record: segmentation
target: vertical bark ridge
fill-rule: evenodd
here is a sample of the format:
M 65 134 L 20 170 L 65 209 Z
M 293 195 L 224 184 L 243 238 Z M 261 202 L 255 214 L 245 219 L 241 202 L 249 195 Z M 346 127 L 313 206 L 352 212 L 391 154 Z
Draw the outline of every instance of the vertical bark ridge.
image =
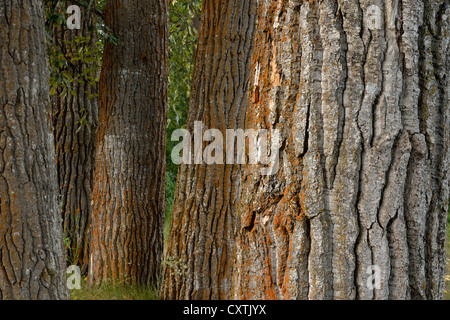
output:
M 237 237 L 236 269 L 233 281 L 234 287 L 233 297 L 251 299 L 276 299 L 282 297 L 286 299 L 307 298 L 309 290 L 308 280 L 309 274 L 308 269 L 310 245 L 309 223 L 304 212 L 300 212 L 301 202 L 299 193 L 300 183 L 291 178 L 299 175 L 303 168 L 297 154 L 306 152 L 308 145 L 305 126 L 309 124 L 310 112 L 310 101 L 299 101 L 300 76 L 302 63 L 302 51 L 299 28 L 301 5 L 300 1 L 259 2 L 257 29 L 255 37 L 255 49 L 252 61 L 253 66 L 249 96 L 251 102 L 247 117 L 246 129 L 280 129 L 281 137 L 279 155 L 279 172 L 272 176 L 262 177 L 259 172 L 261 167 L 246 165 L 242 181 L 243 185 L 240 211 L 240 224 Z M 303 118 L 300 124 L 293 122 L 291 115 L 294 111 Z M 279 180 L 280 170 L 286 174 L 286 181 Z M 292 129 L 296 131 L 296 137 L 290 137 L 288 133 Z M 289 86 L 282 86 L 283 81 L 289 82 Z M 277 250 L 269 249 L 273 244 Z M 297 125 L 295 129 L 291 125 Z
M 359 235 L 360 218 L 355 205 L 361 188 L 359 181 L 361 166 L 362 138 L 358 122 L 358 118 L 364 90 L 364 66 L 365 58 L 363 54 L 365 49 L 361 36 L 362 28 L 361 24 L 362 14 L 360 5 L 358 1 L 338 1 L 339 12 L 342 18 L 342 27 L 344 35 L 345 61 L 345 68 L 346 72 L 343 101 L 344 113 L 344 123 L 343 136 L 336 169 L 336 176 L 332 192 L 333 204 L 331 208 L 333 228 L 333 299 L 352 299 L 356 297 L 355 280 L 356 267 L 357 261 L 356 257 L 357 251 L 356 242 Z
M 384 197 L 388 178 L 391 173 L 393 158 L 395 151 L 395 142 L 400 132 L 401 126 L 401 114 L 399 106 L 399 101 L 402 88 L 402 77 L 400 67 L 400 57 L 396 39 L 396 18 L 398 14 L 398 1 L 391 1 L 380 5 L 382 24 L 383 28 L 375 29 L 370 31 L 372 36 L 368 49 L 368 57 L 365 75 L 366 79 L 375 80 L 375 83 L 368 83 L 365 91 L 373 90 L 377 96 L 373 102 L 372 113 L 372 128 L 369 129 L 371 136 L 366 132 L 365 149 L 362 164 L 363 175 L 361 177 L 361 196 L 358 204 L 358 208 L 362 218 L 363 227 L 368 231 L 370 249 L 372 257 L 371 263 L 366 266 L 375 265 L 380 266 L 382 275 L 382 287 L 375 292 L 368 292 L 370 297 L 373 293 L 374 298 L 387 298 L 388 294 L 389 264 L 389 253 L 387 235 L 380 222 L 379 210 L 380 204 Z M 360 120 L 365 119 L 360 116 Z
M 448 83 L 446 74 L 448 70 L 448 53 L 446 58 L 444 52 L 448 51 L 448 23 L 447 16 L 449 9 L 449 1 L 437 1 L 432 3 L 424 2 L 424 23 L 423 44 L 425 48 L 424 63 L 422 70 L 424 78 L 424 88 L 421 101 L 423 110 L 422 114 L 425 120 L 423 125 L 429 154 L 428 160 L 430 188 L 429 203 L 426 220 L 426 231 L 425 235 L 426 241 L 425 264 L 427 286 L 425 295 L 429 299 L 436 299 L 442 296 L 445 284 L 444 279 L 445 272 L 446 242 L 446 218 L 448 206 L 448 179 L 446 179 L 449 165 L 445 160 L 449 150 L 448 133 L 449 126 L 448 119 Z
M 339 124 L 339 105 L 330 105 L 326 91 L 328 78 L 322 84 L 322 70 L 329 67 L 329 40 L 325 25 L 328 25 L 326 8 L 330 5 L 315 2 L 304 2 L 301 8 L 300 23 L 302 50 L 301 95 L 308 101 L 310 112 L 308 127 L 304 128 L 308 131 L 308 148 L 303 158 L 303 177 L 301 194 L 304 200 L 305 214 L 310 221 L 310 229 L 311 243 L 308 266 L 309 270 L 309 299 L 332 299 L 332 275 L 329 271 L 332 264 L 332 227 L 330 217 L 330 208 L 328 188 L 327 184 L 331 184 L 331 171 L 334 166 L 324 162 L 328 160 L 335 150 L 331 150 L 325 141 L 332 141 L 329 136 L 333 136 L 333 141 L 339 140 L 335 137 L 340 129 Z M 334 131 L 328 131 L 328 123 L 324 123 L 322 115 L 325 112 L 335 113 L 336 117 L 329 119 L 335 119 Z M 334 56 L 340 59 L 340 51 Z M 338 67 L 335 72 L 339 73 Z

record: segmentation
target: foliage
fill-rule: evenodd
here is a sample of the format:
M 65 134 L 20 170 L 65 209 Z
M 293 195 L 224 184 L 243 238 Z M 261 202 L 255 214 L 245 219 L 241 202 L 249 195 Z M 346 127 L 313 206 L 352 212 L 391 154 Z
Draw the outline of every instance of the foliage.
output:
M 106 0 L 86 1 L 78 1 L 74 2 L 84 7 L 86 12 L 92 12 L 92 18 L 88 23 L 88 36 L 77 35 L 68 39 L 64 39 L 64 32 L 68 30 L 65 26 L 68 15 L 66 12 L 69 1 L 57 0 L 45 0 L 46 16 L 46 27 L 50 75 L 50 94 L 53 96 L 57 95 L 61 98 L 65 97 L 69 94 L 75 97 L 77 95 L 73 87 L 74 83 L 84 84 L 88 84 L 86 93 L 90 99 L 98 99 L 98 92 L 97 88 L 100 77 L 100 72 L 102 63 L 103 51 L 105 44 L 109 42 L 117 44 L 119 40 L 117 35 L 112 33 L 111 29 L 104 25 L 102 15 Z M 78 127 L 77 134 L 84 126 L 90 131 L 89 124 L 88 114 L 86 110 L 81 110 L 80 113 L 81 120 L 77 122 Z
M 89 32 L 92 35 L 84 36 L 78 35 L 64 40 L 64 33 L 68 30 L 65 26 L 68 15 L 66 12 L 67 8 L 67 1 L 45 0 L 46 16 L 46 26 L 48 50 L 50 74 L 50 81 L 51 95 L 58 95 L 64 98 L 68 93 L 76 97 L 76 92 L 72 89 L 74 83 L 88 83 L 90 88 L 96 88 L 99 79 L 102 57 L 104 38 L 94 42 L 96 38 L 95 33 L 101 34 L 102 24 L 101 18 L 97 16 L 89 22 Z M 86 92 L 92 99 L 97 97 L 96 89 Z
M 169 75 L 168 108 L 167 143 L 166 156 L 167 154 L 166 183 L 166 200 L 167 204 L 166 215 L 166 236 L 168 231 L 173 203 L 177 172 L 178 168 L 171 160 L 171 153 L 173 148 L 178 142 L 171 141 L 171 136 L 174 130 L 184 128 L 186 122 L 190 93 L 191 79 L 194 67 L 194 57 L 196 50 L 202 0 L 172 0 L 170 4 L 169 23 L 170 30 L 169 35 Z
M 201 0 L 172 0 L 170 8 L 169 56 L 169 122 L 168 124 L 169 130 L 182 127 L 185 123 L 190 93 L 191 78 L 194 66 L 194 56 L 196 49 L 198 34 L 198 25 L 201 7 Z

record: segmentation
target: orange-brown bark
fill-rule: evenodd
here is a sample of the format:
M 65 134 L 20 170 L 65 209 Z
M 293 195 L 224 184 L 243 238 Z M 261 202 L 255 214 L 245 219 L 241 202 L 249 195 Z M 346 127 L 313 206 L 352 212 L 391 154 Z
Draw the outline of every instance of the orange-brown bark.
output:
M 239 195 L 240 173 L 239 165 L 203 164 L 192 165 L 182 164 L 179 169 L 167 251 L 166 250 L 161 295 L 162 299 L 226 299 L 230 297 L 234 243 L 234 227 Z M 206 129 L 219 129 L 225 138 L 226 129 L 244 128 L 244 124 L 247 101 L 247 90 L 250 73 L 249 68 L 252 50 L 256 1 L 240 0 L 223 1 L 205 0 L 203 4 L 202 18 L 192 86 L 192 91 L 186 128 L 193 134 L 194 121 L 201 121 Z

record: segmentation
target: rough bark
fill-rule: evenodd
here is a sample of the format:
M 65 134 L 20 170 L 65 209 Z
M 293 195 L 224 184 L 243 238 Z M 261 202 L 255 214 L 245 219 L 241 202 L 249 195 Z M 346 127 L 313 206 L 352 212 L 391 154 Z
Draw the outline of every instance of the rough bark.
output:
M 103 281 L 109 280 L 132 284 L 146 284 L 155 283 L 159 276 L 163 250 L 163 231 L 165 207 L 165 170 L 166 118 L 168 63 L 168 1 L 128 1 L 108 0 L 104 12 L 105 22 L 119 38 L 119 45 L 108 44 L 105 49 L 99 89 L 100 93 L 99 122 L 91 230 L 90 283 L 95 285 Z
M 3 82 L 0 91 L 0 287 L 0 299 L 65 299 L 69 296 L 66 287 L 65 263 L 63 249 L 61 220 L 59 215 L 55 152 L 51 124 L 49 85 L 49 74 L 47 62 L 43 7 L 41 1 L 33 0 L 15 0 L 0 2 L 0 74 Z
M 297 0 L 260 0 L 259 4 L 255 48 L 253 57 L 249 107 L 246 126 L 281 130 L 280 167 L 276 176 L 262 177 L 256 166 L 244 166 L 239 229 L 236 240 L 236 257 L 233 284 L 233 298 L 245 299 L 438 299 L 443 297 L 445 261 L 446 219 L 448 205 L 449 127 L 448 94 L 449 55 L 448 32 L 449 1 L 390 0 L 386 1 L 348 0 L 301 1 Z M 368 285 L 370 266 L 379 266 L 381 281 L 379 290 Z M 380 24 L 373 20 L 374 4 L 380 11 Z
M 66 246 L 66 256 L 68 263 L 80 266 L 84 274 L 87 270 L 89 257 L 89 217 L 92 210 L 91 197 L 94 186 L 94 171 L 98 117 L 98 99 L 95 95 L 98 91 L 97 85 L 90 85 L 86 79 L 83 84 L 76 81 L 71 84 L 71 92 L 60 98 L 63 88 L 59 89 L 52 99 L 52 109 L 53 127 L 55 139 L 58 178 L 60 194 L 61 216 L 63 220 L 64 237 L 70 241 Z M 94 46 L 98 39 L 96 31 L 89 31 L 90 26 L 95 25 L 95 14 L 92 10 L 88 12 L 87 8 L 81 6 L 81 29 L 69 30 L 65 24 L 53 29 L 55 41 L 69 57 L 72 52 L 71 44 L 75 41 L 76 37 L 91 38 L 89 42 L 81 45 L 86 46 Z M 81 74 L 88 66 L 82 59 L 68 65 L 66 71 L 75 76 Z M 79 122 L 85 116 L 87 126 Z M 90 5 L 94 6 L 91 0 Z M 68 2 L 67 7 L 72 3 Z
M 162 299 L 226 299 L 230 297 L 233 259 L 235 218 L 239 196 L 240 174 L 239 165 L 225 164 L 208 164 L 180 164 L 178 175 L 168 245 L 165 257 L 161 295 Z M 205 130 L 218 128 L 225 138 L 226 129 L 243 129 L 247 102 L 247 89 L 249 84 L 251 53 L 256 13 L 256 1 L 234 0 L 227 1 L 205 0 L 203 4 L 202 17 L 186 129 L 193 135 L 195 121 L 202 121 Z

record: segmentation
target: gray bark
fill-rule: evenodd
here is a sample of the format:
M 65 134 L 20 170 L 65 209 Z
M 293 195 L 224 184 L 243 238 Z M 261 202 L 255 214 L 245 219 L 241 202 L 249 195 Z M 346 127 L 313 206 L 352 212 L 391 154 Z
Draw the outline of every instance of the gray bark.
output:
M 281 133 L 280 168 L 275 176 L 262 178 L 252 166 L 244 167 L 242 195 L 239 212 L 241 225 L 238 233 L 233 288 L 235 298 L 311 299 L 439 299 L 443 297 L 444 284 L 446 231 L 449 192 L 448 188 L 449 146 L 448 76 L 449 68 L 448 18 L 450 11 L 449 1 L 390 0 L 386 1 L 348 0 L 301 1 L 295 0 L 260 0 L 255 50 L 249 96 L 253 98 L 247 117 L 247 128 L 279 129 Z M 381 288 L 367 286 L 372 265 L 380 268 Z M 381 13 L 379 22 L 372 20 L 375 8 Z M 249 216 L 254 223 L 249 229 Z
M 0 299 L 66 299 L 68 295 L 65 280 L 65 263 L 63 249 L 61 219 L 59 214 L 55 151 L 51 126 L 49 83 L 44 26 L 44 13 L 41 1 L 33 0 L 0 1 L 0 74 L 2 81 L 0 92 Z

